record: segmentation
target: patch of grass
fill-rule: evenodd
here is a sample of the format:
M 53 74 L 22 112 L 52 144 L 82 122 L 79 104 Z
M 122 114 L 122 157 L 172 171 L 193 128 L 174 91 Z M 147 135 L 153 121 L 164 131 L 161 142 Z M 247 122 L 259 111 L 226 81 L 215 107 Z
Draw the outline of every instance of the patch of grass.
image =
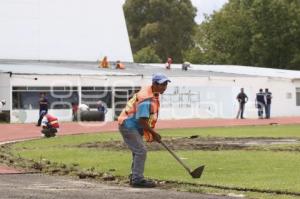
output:
M 243 187 L 259 189 L 264 189 L 283 190 L 296 192 L 300 192 L 300 174 L 297 168 L 300 168 L 300 157 L 298 153 L 275 152 L 235 151 L 204 152 L 200 151 L 179 151 L 176 153 L 186 161 L 191 168 L 195 168 L 203 164 L 207 165 L 205 171 L 201 179 L 192 179 L 180 165 L 165 151 L 158 151 L 156 152 L 149 152 L 146 166 L 145 175 L 154 179 L 193 183 L 220 185 L 230 187 Z M 36 150 L 13 151 L 18 154 L 27 159 L 33 159 L 37 161 L 44 158 L 53 162 L 63 163 L 69 165 L 76 163 L 82 168 L 89 168 L 93 167 L 100 172 L 106 172 L 113 169 L 115 175 L 128 176 L 130 169 L 131 153 L 128 151 L 121 152 L 71 148 L 48 148 L 50 149 Z
M 162 181 L 171 181 L 184 184 L 177 185 L 178 189 L 187 190 L 193 192 L 228 193 L 242 193 L 252 198 L 277 198 L 275 199 L 284 198 L 289 199 L 295 197 L 286 195 L 266 194 L 255 192 L 240 192 L 233 188 L 240 188 L 248 190 L 253 189 L 260 191 L 276 190 L 300 193 L 300 158 L 299 153 L 293 149 L 299 149 L 299 144 L 295 145 L 287 145 L 265 146 L 261 148 L 265 150 L 248 150 L 204 151 L 175 151 L 193 170 L 203 164 L 207 165 L 201 179 L 192 179 L 190 175 L 178 164 L 168 152 L 164 151 L 150 151 L 148 154 L 145 171 L 145 176 Z M 57 137 L 49 139 L 43 139 L 17 143 L 11 146 L 11 151 L 16 157 L 20 157 L 37 161 L 44 159 L 61 164 L 65 164 L 69 166 L 76 165 L 82 169 L 92 169 L 101 173 L 109 172 L 116 176 L 121 176 L 125 177 L 130 173 L 131 159 L 131 153 L 129 150 L 119 151 L 90 148 L 77 148 L 76 146 L 86 143 L 101 142 L 113 140 L 121 140 L 120 133 L 102 133 L 100 134 L 94 134 L 67 136 Z M 163 137 L 188 137 L 194 135 L 205 137 L 290 137 L 300 138 L 299 126 L 289 126 L 274 126 L 222 128 L 175 129 L 160 130 Z M 208 186 L 221 186 L 229 188 L 229 190 L 219 189 Z M 289 151 L 279 151 L 287 149 Z
M 257 126 L 235 127 L 225 127 L 205 128 L 201 128 L 179 129 L 168 129 L 159 131 L 163 136 L 180 137 L 188 137 L 194 135 L 198 135 L 204 137 L 295 137 L 299 138 L 300 136 L 299 132 L 300 126 L 298 125 L 279 125 L 277 126 Z

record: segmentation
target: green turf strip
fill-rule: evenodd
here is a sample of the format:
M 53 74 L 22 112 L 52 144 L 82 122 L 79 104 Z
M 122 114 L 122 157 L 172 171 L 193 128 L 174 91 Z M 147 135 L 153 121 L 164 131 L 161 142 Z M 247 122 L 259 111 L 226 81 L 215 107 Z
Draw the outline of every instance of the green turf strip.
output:
M 146 167 L 145 175 L 151 178 L 163 180 L 174 180 L 184 182 L 200 183 L 217 185 L 221 185 L 262 189 L 274 189 L 300 192 L 300 158 L 299 153 L 274 152 L 236 151 L 223 151 L 213 152 L 191 151 L 183 151 L 177 152 L 192 169 L 203 164 L 207 165 L 205 171 L 201 179 L 192 179 L 180 165 L 165 151 L 159 151 L 157 152 L 149 152 Z M 25 158 L 38 160 L 42 158 L 55 162 L 70 164 L 74 163 L 78 163 L 81 168 L 89 168 L 94 167 L 99 171 L 107 171 L 111 169 L 116 169 L 115 174 L 125 176 L 129 174 L 131 155 L 129 151 L 119 152 L 90 149 L 67 148 L 50 148 L 41 150 L 26 150 L 15 152 Z
M 300 193 L 300 152 L 283 151 L 253 150 L 249 151 L 241 150 L 229 150 L 225 151 L 176 151 L 177 154 L 193 169 L 203 164 L 207 165 L 201 179 L 192 179 L 186 172 L 171 156 L 167 151 L 152 151 L 148 153 L 148 158 L 146 164 L 145 175 L 151 179 L 168 180 L 196 184 L 251 189 L 290 192 Z M 96 134 L 56 137 L 56 138 L 36 140 L 25 142 L 15 144 L 12 149 L 15 155 L 31 159 L 39 160 L 44 158 L 53 162 L 64 163 L 69 165 L 78 163 L 81 168 L 86 169 L 94 167 L 98 171 L 108 171 L 114 169 L 113 174 L 123 176 L 127 176 L 130 170 L 131 156 L 131 152 L 127 150 L 121 151 L 109 151 L 101 149 L 76 148 L 75 146 L 83 143 L 114 140 L 121 140 L 119 133 L 105 133 L 103 134 Z M 199 135 L 205 137 L 291 137 L 300 138 L 299 126 L 267 126 L 259 127 L 255 127 L 217 128 L 210 128 L 161 130 L 163 137 L 188 137 L 192 135 Z M 294 146 L 289 144 L 281 146 L 281 148 L 290 148 Z M 281 198 L 290 198 L 291 196 L 282 196 Z

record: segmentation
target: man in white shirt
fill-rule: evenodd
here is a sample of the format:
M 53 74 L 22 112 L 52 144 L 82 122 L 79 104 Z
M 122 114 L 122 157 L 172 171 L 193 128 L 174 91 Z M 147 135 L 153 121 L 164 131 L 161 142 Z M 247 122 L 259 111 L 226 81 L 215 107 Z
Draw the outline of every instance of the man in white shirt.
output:
M 89 111 L 89 107 L 85 104 L 80 104 L 78 108 L 79 108 L 80 111 Z
M 80 104 L 78 107 L 79 112 L 78 113 L 79 121 L 84 121 L 86 117 L 86 116 L 89 112 L 90 110 L 89 106 L 88 106 L 85 104 Z

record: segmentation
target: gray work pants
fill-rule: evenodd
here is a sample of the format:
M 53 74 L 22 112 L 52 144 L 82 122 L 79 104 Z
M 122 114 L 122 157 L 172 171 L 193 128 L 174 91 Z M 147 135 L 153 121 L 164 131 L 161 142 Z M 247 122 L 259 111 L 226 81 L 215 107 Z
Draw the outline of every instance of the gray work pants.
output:
M 132 181 L 134 182 L 138 182 L 144 179 L 144 174 L 143 176 L 144 171 L 144 167 L 146 159 L 147 151 L 146 147 L 143 140 L 143 136 L 135 129 L 128 129 L 121 125 L 120 127 L 119 125 L 119 130 L 122 136 L 124 141 L 132 152 L 132 163 L 131 167 L 132 173 Z

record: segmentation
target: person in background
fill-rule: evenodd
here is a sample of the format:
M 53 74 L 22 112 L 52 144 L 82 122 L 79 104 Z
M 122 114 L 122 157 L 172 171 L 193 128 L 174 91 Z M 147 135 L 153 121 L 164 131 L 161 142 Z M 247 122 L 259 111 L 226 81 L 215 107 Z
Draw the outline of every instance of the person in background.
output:
M 187 71 L 188 69 L 189 67 L 190 69 L 190 62 L 184 62 L 182 65 L 182 69 L 183 71 Z
M 1 100 L 0 103 L 0 114 L 2 111 L 2 109 L 5 104 L 6 104 L 6 100 Z
M 243 113 L 244 115 L 245 104 L 247 103 L 248 99 L 247 95 L 244 92 L 244 88 L 241 88 L 241 90 L 239 94 L 238 94 L 236 98 L 238 101 L 239 105 L 239 109 L 236 117 L 237 119 L 239 118 L 244 119 Z
M 263 114 L 266 103 L 265 102 L 265 96 L 263 92 L 263 89 L 259 89 L 259 91 L 256 95 L 256 97 L 255 104 L 257 109 L 258 107 L 258 115 L 259 119 L 263 119 Z
M 122 136 L 124 141 L 132 152 L 132 162 L 130 178 L 130 184 L 132 187 L 149 188 L 157 186 L 153 181 L 144 179 L 144 168 L 146 159 L 147 151 L 145 144 L 143 141 L 143 136 L 148 143 L 154 141 L 161 142 L 161 137 L 154 128 L 158 118 L 159 110 L 159 95 L 164 93 L 170 80 L 164 75 L 159 73 L 152 76 L 152 84 L 144 87 L 129 100 L 124 108 L 118 118 L 119 130 Z
M 117 62 L 116 60 L 116 69 L 125 69 L 125 65 L 122 63 L 121 62 L 119 59 Z
M 78 104 L 74 102 L 70 103 L 72 104 L 72 119 L 73 121 L 77 121 L 78 117 Z
M 265 97 L 266 103 L 265 107 L 266 119 L 270 119 L 271 107 L 272 97 L 272 93 L 270 92 L 269 91 L 267 87 L 265 90 Z
M 39 118 L 36 126 L 41 126 L 42 118 L 43 120 L 44 115 L 48 113 L 48 99 L 46 98 L 46 94 L 44 93 L 40 93 L 39 106 Z
M 104 57 L 101 62 L 99 67 L 104 68 L 109 68 L 109 64 L 107 56 L 104 56 Z
M 89 106 L 88 106 L 85 104 L 80 104 L 78 107 L 79 111 L 89 111 L 90 110 Z
M 168 57 L 167 60 L 166 65 L 166 69 L 171 69 L 171 65 L 173 62 L 172 58 L 170 57 Z
M 103 121 L 105 121 L 105 114 L 107 113 L 107 109 L 104 103 L 100 100 L 100 101 L 97 102 L 97 109 L 101 115 L 102 117 L 103 115 Z
M 59 125 L 57 117 L 51 115 L 47 113 L 47 114 L 44 115 L 42 121 L 42 128 L 41 132 L 44 136 L 48 138 L 51 137 L 55 137 L 59 129 Z

